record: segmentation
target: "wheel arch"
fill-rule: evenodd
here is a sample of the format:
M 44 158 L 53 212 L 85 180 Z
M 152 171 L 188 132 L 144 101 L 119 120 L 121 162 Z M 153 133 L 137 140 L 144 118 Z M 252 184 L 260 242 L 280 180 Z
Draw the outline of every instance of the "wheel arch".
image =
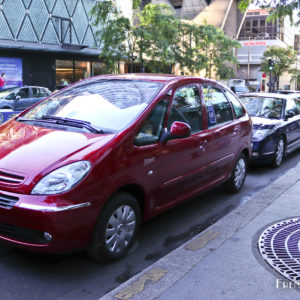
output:
M 143 190 L 139 185 L 135 184 L 128 184 L 126 185 L 125 185 L 116 190 L 109 198 L 113 197 L 116 194 L 124 192 L 129 194 L 136 198 L 137 201 L 140 207 L 141 212 L 142 216 L 144 216 L 145 200 L 145 194 Z M 107 204 L 109 201 L 108 199 L 108 201 Z

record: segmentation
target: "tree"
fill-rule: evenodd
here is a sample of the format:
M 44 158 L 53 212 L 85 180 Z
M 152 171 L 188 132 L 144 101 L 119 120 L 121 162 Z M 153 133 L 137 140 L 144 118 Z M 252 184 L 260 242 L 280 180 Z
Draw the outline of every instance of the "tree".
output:
M 289 16 L 292 21 L 294 18 L 294 13 L 297 12 L 298 18 L 299 16 L 298 21 L 295 22 L 300 25 L 300 13 L 299 9 L 300 5 L 300 0 L 271 0 L 267 1 L 263 0 L 241 0 L 239 4 L 239 8 L 243 11 L 245 11 L 249 6 L 252 3 L 264 8 L 270 8 L 270 16 L 267 18 L 271 21 L 277 20 L 283 17 L 288 16 Z
M 100 59 L 106 62 L 106 72 L 117 72 L 117 63 L 126 57 L 130 57 L 132 52 L 134 51 L 134 39 L 133 39 L 130 21 L 124 17 L 116 6 L 115 3 L 109 0 L 104 0 L 95 4 L 90 13 L 93 17 L 93 25 L 99 28 L 96 32 L 96 37 L 98 38 L 101 51 Z
M 237 41 L 235 41 L 226 36 L 222 30 L 211 25 L 200 25 L 198 28 L 198 33 L 195 37 L 199 44 L 199 48 L 201 52 L 205 54 L 203 70 L 204 69 L 206 73 L 205 77 L 211 78 L 213 72 L 221 79 L 228 79 L 233 77 L 234 73 L 233 68 L 228 65 L 231 64 L 237 64 L 238 62 L 234 54 L 233 49 L 240 47 L 240 43 Z
M 148 0 L 134 0 L 134 5 L 140 10 L 136 10 L 132 22 L 123 17 L 112 0 L 105 0 L 97 2 L 91 12 L 93 19 L 93 24 L 100 28 L 96 33 L 101 49 L 101 59 L 109 63 L 106 70 L 111 72 L 116 71 L 117 62 L 121 60 L 133 61 L 135 57 L 140 64 L 142 73 L 145 67 L 152 72 L 171 72 L 171 68 L 175 63 L 179 63 L 181 67 L 193 72 L 198 72 L 205 68 L 206 76 L 211 78 L 213 73 L 217 75 L 221 79 L 229 78 L 233 76 L 233 70 L 228 64 L 236 64 L 237 62 L 232 49 L 240 46 L 238 42 L 232 40 L 224 34 L 222 30 L 210 25 L 204 25 L 198 26 L 181 21 L 177 19 L 174 12 L 167 5 L 161 4 L 147 4 Z
M 294 82 L 295 83 L 295 87 L 297 91 L 298 90 L 300 89 L 300 69 L 299 71 L 297 67 L 296 68 L 292 68 L 289 72 L 292 76 L 292 77 L 290 81 L 290 82 Z
M 271 58 L 274 62 L 274 66 L 272 71 L 275 77 L 276 75 L 277 79 L 277 88 L 279 85 L 279 79 L 280 77 L 284 72 L 289 71 L 291 66 L 296 62 L 297 57 L 296 53 L 292 48 L 292 47 L 287 48 L 283 48 L 274 46 L 272 46 L 264 52 L 261 63 L 261 65 L 260 69 L 265 73 L 269 73 L 269 61 Z

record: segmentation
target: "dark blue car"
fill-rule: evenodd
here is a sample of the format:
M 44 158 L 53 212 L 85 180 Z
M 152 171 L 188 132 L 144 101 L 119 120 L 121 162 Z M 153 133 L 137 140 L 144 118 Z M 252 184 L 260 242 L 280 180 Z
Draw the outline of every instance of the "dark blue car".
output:
M 240 95 L 239 96 L 251 117 L 253 122 L 253 136 L 252 140 L 253 146 L 252 150 L 251 163 L 256 164 L 270 164 L 277 169 L 281 165 L 283 157 L 293 151 L 300 147 L 300 101 L 297 96 L 292 94 L 288 95 L 271 93 L 249 93 Z

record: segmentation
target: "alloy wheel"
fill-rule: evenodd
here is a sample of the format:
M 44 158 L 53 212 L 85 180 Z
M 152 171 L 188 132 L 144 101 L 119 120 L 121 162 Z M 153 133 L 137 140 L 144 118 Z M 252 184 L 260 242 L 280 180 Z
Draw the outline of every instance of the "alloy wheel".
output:
M 240 158 L 237 163 L 235 168 L 234 175 L 234 182 L 237 189 L 239 189 L 241 186 L 244 180 L 246 173 L 246 164 L 244 159 L 242 158 Z
M 106 245 L 108 249 L 111 253 L 118 253 L 124 250 L 128 245 L 132 239 L 135 231 L 136 223 L 136 218 L 135 213 L 132 207 L 128 205 L 124 205 L 117 208 L 113 213 L 109 219 L 106 227 L 105 234 L 105 239 Z

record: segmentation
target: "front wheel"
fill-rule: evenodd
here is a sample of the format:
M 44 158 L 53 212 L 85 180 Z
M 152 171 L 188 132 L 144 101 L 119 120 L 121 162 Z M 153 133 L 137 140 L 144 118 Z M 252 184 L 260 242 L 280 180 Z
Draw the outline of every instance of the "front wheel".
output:
M 279 168 L 279 167 L 281 164 L 284 156 L 285 150 L 285 144 L 283 138 L 280 138 L 276 146 L 274 156 L 273 161 L 271 165 L 275 168 Z
M 223 187 L 226 192 L 235 193 L 239 192 L 243 185 L 246 177 L 247 169 L 247 161 L 246 156 L 242 153 L 241 153 L 238 158 L 234 166 L 231 176 L 223 185 Z
M 140 223 L 141 215 L 140 208 L 136 200 L 132 195 L 125 193 L 118 193 L 110 199 L 107 205 L 100 214 L 95 230 L 92 241 L 87 251 L 91 257 L 101 262 L 118 260 L 126 254 L 134 243 Z

